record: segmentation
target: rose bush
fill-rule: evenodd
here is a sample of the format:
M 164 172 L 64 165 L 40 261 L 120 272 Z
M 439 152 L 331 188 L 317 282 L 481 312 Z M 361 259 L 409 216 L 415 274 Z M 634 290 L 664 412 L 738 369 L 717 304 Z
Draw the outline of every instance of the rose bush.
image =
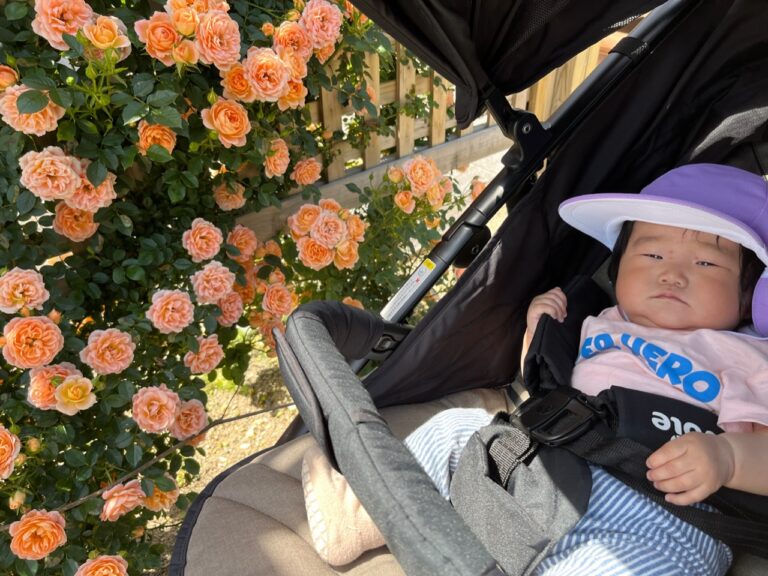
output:
M 179 493 L 198 470 L 208 416 L 203 376 L 224 365 L 230 376 L 241 380 L 252 344 L 240 335 L 249 322 L 244 312 L 255 300 L 276 318 L 283 318 L 297 303 L 296 290 L 279 268 L 263 271 L 254 259 L 280 256 L 279 246 L 234 223 L 237 215 L 271 205 L 298 191 L 317 200 L 317 184 L 333 147 L 345 134 L 324 135 L 324 126 L 312 123 L 304 104 L 318 98 L 321 88 L 337 88 L 340 99 L 374 118 L 376 110 L 370 105 L 361 51 L 389 45 L 380 32 L 349 6 L 331 1 L 168 0 L 165 4 L 136 0 L 6 0 L 0 18 L 0 365 L 0 572 L 19 574 L 137 574 L 159 565 L 161 549 L 143 536 L 146 523 L 175 504 L 183 508 L 193 495 Z M 333 245 L 342 272 L 350 274 L 355 255 L 350 243 Z M 334 223 L 329 219 L 323 238 L 331 243 Z

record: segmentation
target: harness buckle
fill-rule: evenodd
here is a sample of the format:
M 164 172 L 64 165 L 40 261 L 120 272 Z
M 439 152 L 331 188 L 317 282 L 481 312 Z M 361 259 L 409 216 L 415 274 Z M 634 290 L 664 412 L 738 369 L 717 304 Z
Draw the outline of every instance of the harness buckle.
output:
M 543 395 L 534 395 L 523 403 L 511 418 L 514 424 L 528 433 L 531 438 L 542 444 L 550 446 L 557 446 L 568 443 L 584 434 L 593 424 L 596 418 L 605 418 L 605 411 L 597 407 L 582 393 L 570 387 L 559 387 L 549 391 Z

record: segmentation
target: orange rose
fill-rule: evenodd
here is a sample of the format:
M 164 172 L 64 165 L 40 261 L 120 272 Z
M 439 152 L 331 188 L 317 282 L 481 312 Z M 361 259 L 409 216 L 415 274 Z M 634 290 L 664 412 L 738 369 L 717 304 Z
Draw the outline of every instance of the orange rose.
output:
M 314 158 L 309 158 L 298 161 L 289 177 L 301 186 L 307 186 L 316 182 L 321 177 L 322 164 Z
M 250 47 L 244 65 L 247 77 L 256 91 L 256 97 L 259 101 L 276 102 L 289 88 L 288 83 L 291 78 L 291 68 L 282 61 L 275 51 L 270 48 L 264 48 Z
M 168 13 L 155 11 L 149 20 L 145 19 L 135 22 L 134 28 L 140 41 L 146 44 L 147 53 L 151 56 L 157 59 L 167 66 L 172 66 L 174 62 L 172 54 L 173 48 L 179 41 L 180 37 L 174 26 Z
M 346 237 L 347 227 L 337 214 L 326 211 L 322 211 L 312 224 L 310 231 L 310 237 L 328 248 L 334 248 Z
M 190 7 L 185 6 L 171 12 L 171 20 L 177 32 L 183 36 L 190 36 L 194 35 L 198 25 L 199 17 L 197 11 Z
M 279 258 L 282 257 L 282 252 L 280 246 L 273 240 L 268 240 L 256 251 L 255 256 L 257 258 L 262 258 L 266 255 L 271 255 L 275 256 Z
M 57 233 L 69 239 L 74 242 L 81 242 L 91 237 L 98 230 L 99 224 L 94 222 L 92 212 L 77 209 L 69 206 L 64 202 L 60 202 L 56 205 L 55 212 L 55 216 L 53 224 L 53 230 Z
M 194 66 L 199 61 L 199 55 L 195 43 L 188 39 L 184 39 L 173 48 L 172 56 L 176 63 L 187 66 Z
M 64 362 L 59 364 L 38 368 L 31 369 L 29 373 L 30 381 L 27 393 L 27 401 L 33 406 L 42 410 L 46 410 L 55 409 L 57 401 L 55 395 L 56 387 L 64 381 L 68 376 L 76 376 L 81 377 L 82 373 L 78 370 L 70 363 Z
M 81 178 L 80 185 L 76 190 L 74 194 L 63 200 L 67 205 L 74 209 L 80 210 L 93 213 L 104 207 L 108 207 L 117 196 L 114 187 L 116 180 L 115 174 L 108 172 L 106 178 L 100 183 L 98 187 L 94 187 L 87 178 L 86 173 L 87 169 L 91 162 L 84 159 L 81 162 Z
M 347 296 L 342 299 L 342 303 L 349 306 L 357 308 L 363 310 L 365 309 L 361 301 L 351 297 Z
M 311 238 L 306 236 L 301 238 L 297 241 L 297 246 L 299 253 L 299 258 L 304 265 L 314 270 L 320 270 L 333 262 L 334 254 L 333 250 Z
M 97 400 L 95 394 L 92 392 L 93 388 L 91 380 L 82 376 L 75 375 L 71 375 L 66 377 L 62 383 L 56 387 L 54 394 L 56 401 L 55 409 L 59 412 L 71 416 L 76 414 L 93 406 Z
M 441 219 L 439 217 L 436 217 L 432 218 L 425 218 L 424 223 L 428 230 L 429 229 L 434 229 L 439 227 L 441 223 Z
M 214 189 L 214 199 L 218 207 L 224 211 L 229 211 L 241 208 L 245 205 L 246 201 L 244 194 L 245 189 L 243 185 L 238 182 L 223 182 Z
M 0 426 L 0 481 L 6 480 L 12 474 L 14 467 L 14 462 L 21 449 L 21 443 L 18 437 L 5 428 L 1 423 Z
M 351 20 L 358 19 L 359 23 L 362 24 L 368 22 L 368 17 L 362 13 L 349 2 L 349 0 L 344 0 L 344 14 L 347 18 Z
M 128 576 L 128 563 L 124 558 L 117 556 L 102 555 L 88 560 L 78 568 L 74 576 Z
M 331 57 L 335 51 L 335 44 L 328 44 L 328 45 L 315 49 L 314 53 L 316 57 L 320 64 L 325 64 Z
M 265 22 L 262 26 L 261 29 L 262 33 L 266 36 L 269 37 L 273 35 L 275 29 L 273 24 L 269 22 Z
M 262 304 L 263 309 L 273 314 L 278 317 L 286 316 L 290 314 L 293 302 L 291 294 L 287 287 L 281 283 L 274 283 L 268 285 L 263 297 Z
M 234 229 L 228 234 L 226 243 L 237 248 L 241 254 L 237 255 L 232 255 L 231 258 L 241 263 L 251 260 L 259 246 L 259 242 L 254 232 L 250 229 L 241 225 L 236 225 Z
M 401 210 L 407 214 L 411 214 L 415 208 L 415 199 L 412 193 L 404 190 L 397 193 L 394 198 L 394 202 Z
M 63 34 L 77 35 L 78 31 L 93 19 L 93 12 L 89 5 L 82 0 L 35 0 L 34 10 L 36 14 L 31 24 L 33 31 L 47 40 L 54 49 L 61 50 L 68 50 L 68 45 L 63 39 Z
M 196 437 L 200 432 L 208 423 L 208 417 L 202 403 L 198 399 L 193 399 L 182 403 L 179 414 L 170 429 L 171 436 L 179 440 Z
M 359 257 L 358 252 L 358 243 L 351 240 L 345 240 L 336 247 L 336 250 L 334 256 L 334 264 L 338 270 L 353 268 L 357 262 Z
M 122 516 L 135 509 L 143 503 L 145 495 L 141 489 L 139 480 L 133 480 L 125 484 L 117 484 L 102 494 L 102 499 L 106 501 L 100 515 L 100 520 L 113 522 Z
M 10 549 L 19 558 L 23 560 L 40 560 L 46 557 L 57 548 L 63 545 L 67 542 L 64 517 L 57 511 L 48 512 L 43 510 L 31 510 L 22 516 L 20 520 L 11 524 L 9 532 L 12 538 Z
M 102 375 L 119 373 L 126 369 L 133 361 L 135 346 L 130 335 L 117 329 L 112 328 L 105 330 L 96 330 L 89 335 L 87 346 L 79 353 L 80 359 L 97 373 Z
M 403 164 L 404 173 L 410 184 L 412 193 L 417 197 L 423 196 L 427 191 L 440 177 L 440 173 L 436 165 L 432 159 L 428 159 L 422 156 L 416 156 Z
M 331 212 L 337 213 L 343 210 L 342 209 L 341 205 L 335 200 L 331 198 L 324 198 L 319 201 L 318 204 L 322 209 Z
M 206 338 L 197 337 L 198 347 L 198 352 L 188 351 L 183 358 L 184 365 L 194 374 L 204 374 L 214 370 L 225 356 L 223 348 L 219 343 L 217 334 L 214 334 Z
M 155 485 L 152 493 L 144 498 L 143 506 L 148 509 L 156 512 L 163 511 L 169 511 L 178 498 L 179 494 L 178 488 L 174 488 L 168 491 L 162 491 Z M 171 477 L 166 474 L 165 477 L 175 483 Z
M 426 195 L 428 201 L 432 208 L 436 210 L 442 207 L 446 193 L 445 188 L 438 183 L 435 183 L 427 190 Z
M 256 101 L 257 93 L 253 85 L 247 77 L 245 67 L 240 63 L 235 63 L 227 70 L 221 73 L 222 77 L 221 84 L 223 88 L 223 97 L 248 103 Z
M 301 18 L 299 22 L 305 27 L 313 44 L 314 48 L 318 49 L 328 45 L 333 45 L 339 37 L 342 23 L 342 14 L 339 8 L 326 0 L 309 0 L 303 9 Z
M 357 215 L 353 214 L 347 218 L 346 222 L 349 238 L 354 241 L 359 243 L 364 241 L 365 231 L 368 225 Z
M 220 142 L 227 148 L 234 146 L 244 146 L 246 142 L 246 136 L 252 129 L 246 109 L 237 101 L 221 98 L 209 108 L 202 110 L 201 115 L 205 127 L 216 131 Z
M 290 161 L 289 151 L 286 142 L 281 138 L 275 138 L 270 143 L 270 148 L 264 163 L 265 175 L 269 178 L 276 176 L 281 176 L 285 173 Z
M 152 303 L 146 314 L 146 316 L 157 330 L 165 334 L 178 333 L 191 324 L 194 318 L 194 307 L 188 294 L 179 290 L 159 290 L 152 295 Z
M 240 57 L 240 46 L 241 38 L 238 24 L 225 11 L 217 10 L 210 10 L 200 16 L 200 20 L 196 30 L 195 42 L 197 46 L 201 62 L 208 64 L 214 64 L 219 70 L 226 70 L 239 61 Z
M 244 310 L 243 302 L 239 295 L 236 292 L 232 291 L 216 303 L 222 313 L 217 317 L 217 321 L 221 326 L 230 327 L 237 323 L 242 315 Z
M 128 57 L 131 51 L 131 46 L 126 27 L 124 23 L 114 16 L 100 16 L 94 21 L 83 26 L 82 30 L 84 35 L 97 50 L 97 59 L 101 59 L 105 50 L 112 49 L 117 56 L 118 61 L 121 61 Z
M 212 261 L 203 268 L 192 275 L 191 280 L 198 304 L 214 304 L 231 292 L 235 279 L 235 275 L 226 267 L 217 261 Z
M 481 180 L 477 177 L 473 177 L 471 184 L 471 197 L 474 201 L 483 191 L 487 185 L 484 181 Z
M 390 181 L 396 184 L 398 184 L 404 180 L 405 176 L 403 170 L 399 167 L 395 166 L 389 168 L 387 172 L 387 176 Z
M 47 106 L 38 112 L 28 114 L 18 112 L 17 101 L 20 95 L 30 89 L 22 84 L 8 87 L 0 95 L 0 116 L 5 123 L 15 130 L 30 135 L 42 136 L 57 128 L 59 119 L 65 115 L 66 109 L 49 100 Z
M 192 258 L 193 262 L 201 262 L 213 258 L 220 250 L 221 245 L 223 241 L 223 236 L 219 228 L 218 228 L 211 223 L 201 218 L 196 218 L 192 223 L 191 228 L 183 233 L 182 240 L 182 244 Z
M 16 317 L 12 319 L 4 326 L 3 333 L 5 342 L 2 348 L 3 355 L 7 362 L 20 369 L 42 367 L 50 363 L 63 348 L 64 340 L 59 327 L 45 316 L 33 316 L 25 318 Z
M 299 237 L 308 234 L 312 226 L 321 214 L 322 210 L 319 206 L 311 204 L 303 204 L 296 213 L 288 218 L 288 224 L 292 232 L 295 232 L 296 236 Z
M 0 91 L 4 90 L 9 87 L 16 84 L 18 81 L 18 75 L 16 71 L 12 68 L 6 65 L 0 65 Z
M 138 126 L 138 133 L 139 139 L 136 145 L 138 150 L 142 155 L 146 155 L 151 145 L 156 144 L 163 147 L 170 153 L 172 153 L 176 144 L 177 136 L 175 132 L 167 126 L 156 124 L 151 124 L 142 119 Z
M 142 431 L 153 433 L 159 433 L 168 429 L 173 423 L 180 409 L 181 403 L 178 395 L 167 388 L 165 384 L 143 388 L 134 394 L 132 401 L 132 417 Z
M 13 314 L 24 308 L 31 309 L 42 309 L 43 305 L 48 299 L 50 295 L 46 289 L 42 275 L 34 270 L 25 270 L 15 267 L 0 277 L 0 313 Z
M 278 108 L 282 111 L 289 109 L 302 108 L 305 104 L 305 99 L 308 93 L 308 90 L 300 80 L 289 79 L 288 84 L 288 89 L 278 100 Z
M 285 51 L 291 51 L 300 56 L 306 62 L 311 58 L 313 49 L 312 41 L 306 29 L 299 22 L 284 21 L 278 28 L 274 30 L 273 43 L 273 48 L 278 55 L 282 55 Z

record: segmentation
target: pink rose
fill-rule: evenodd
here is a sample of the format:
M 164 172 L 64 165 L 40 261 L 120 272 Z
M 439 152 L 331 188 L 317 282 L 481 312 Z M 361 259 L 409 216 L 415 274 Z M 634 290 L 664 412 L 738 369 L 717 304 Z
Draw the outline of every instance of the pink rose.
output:
M 159 386 L 145 387 L 134 394 L 132 402 L 132 417 L 142 431 L 153 433 L 159 433 L 168 429 L 173 423 L 180 409 L 181 403 L 178 395 L 167 388 L 164 383 Z
M 162 333 L 178 333 L 185 329 L 194 319 L 194 307 L 188 294 L 179 290 L 159 290 L 152 295 L 152 303 L 146 314 L 151 323 Z
M 343 16 L 340 9 L 326 0 L 310 0 L 306 3 L 299 22 L 307 31 L 315 48 L 321 48 L 330 44 L 334 44 L 340 35 Z
M 77 35 L 77 32 L 93 18 L 93 12 L 89 5 L 82 0 L 35 0 L 35 17 L 31 24 L 33 31 L 47 40 L 54 49 L 61 50 L 68 50 L 68 45 L 63 39 L 63 34 Z
M 244 310 L 244 306 L 241 298 L 237 292 L 232 291 L 220 300 L 217 303 L 221 312 L 221 313 L 217 318 L 218 323 L 222 326 L 226 327 L 230 327 L 237 323 L 242 315 Z
M 0 116 L 5 123 L 15 130 L 30 135 L 44 136 L 46 133 L 57 129 L 59 119 L 63 117 L 66 112 L 65 108 L 61 107 L 50 100 L 45 108 L 35 113 L 19 113 L 17 106 L 17 101 L 20 95 L 30 89 L 22 84 L 8 87 L 0 96 Z
M 217 261 L 212 261 L 206 265 L 203 269 L 195 273 L 191 278 L 191 280 L 198 304 L 212 304 L 216 303 L 232 291 L 236 276 L 226 267 Z
M 191 228 L 183 233 L 182 240 L 182 244 L 192 258 L 193 262 L 200 262 L 213 258 L 219 251 L 223 240 L 223 236 L 221 230 L 209 222 L 201 218 L 196 218 L 192 223 Z
M 193 399 L 182 403 L 180 411 L 170 430 L 171 435 L 178 440 L 183 440 L 192 437 L 197 436 L 200 432 L 208 423 L 208 418 L 203 404 L 199 400 Z
M 130 334 L 111 328 L 106 330 L 96 330 L 89 335 L 87 346 L 80 353 L 80 360 L 86 364 L 99 374 L 112 374 L 119 373 L 126 369 L 133 361 L 135 346 Z
M 223 348 L 219 343 L 217 334 L 214 334 L 206 338 L 196 337 L 199 347 L 198 352 L 188 351 L 183 358 L 184 365 L 189 368 L 193 374 L 203 374 L 214 370 L 225 356 Z
M 291 78 L 291 70 L 271 48 L 264 48 L 250 47 L 244 65 L 246 72 L 246 76 L 255 89 L 257 101 L 276 102 L 288 89 L 288 83 Z
M 108 490 L 102 493 L 101 497 L 105 502 L 104 506 L 100 514 L 100 520 L 113 522 L 122 516 L 142 505 L 145 495 L 141 489 L 139 480 L 133 480 L 124 484 L 117 484 Z
M 314 221 L 310 229 L 310 237 L 328 248 L 334 248 L 346 237 L 347 231 L 347 225 L 334 213 L 323 211 Z
M 234 229 L 228 234 L 226 243 L 237 248 L 241 254 L 237 255 L 232 255 L 231 258 L 236 261 L 242 263 L 252 259 L 256 251 L 260 245 L 255 233 L 250 229 L 242 225 L 236 225 Z
M 44 303 L 48 300 L 50 295 L 45 286 L 42 275 L 34 270 L 25 270 L 15 267 L 0 277 L 0 311 L 9 314 L 13 314 L 24 308 L 33 309 L 42 309 Z
M 211 10 L 201 15 L 196 31 L 195 43 L 198 49 L 200 61 L 207 64 L 214 64 L 219 70 L 226 70 L 239 61 L 240 57 L 240 45 L 241 39 L 238 24 L 225 11 Z
M 49 146 L 38 152 L 32 151 L 28 152 L 19 158 L 19 165 L 22 171 L 20 183 L 38 197 L 45 201 L 70 198 L 79 187 L 81 179 L 80 168 L 80 163 L 77 158 L 66 155 L 60 147 Z
M 104 207 L 108 207 L 117 196 L 114 187 L 116 180 L 115 174 L 108 172 L 106 178 L 100 183 L 98 187 L 94 187 L 88 179 L 86 173 L 87 169 L 91 162 L 85 159 L 81 161 L 81 181 L 79 187 L 75 190 L 74 194 L 65 199 L 66 204 L 76 209 L 94 213 Z
M 71 363 L 63 362 L 62 363 L 48 366 L 31 369 L 29 373 L 30 379 L 27 394 L 27 401 L 33 406 L 42 410 L 46 410 L 55 409 L 57 401 L 55 395 L 55 391 L 58 385 L 70 376 L 82 377 L 82 373 Z

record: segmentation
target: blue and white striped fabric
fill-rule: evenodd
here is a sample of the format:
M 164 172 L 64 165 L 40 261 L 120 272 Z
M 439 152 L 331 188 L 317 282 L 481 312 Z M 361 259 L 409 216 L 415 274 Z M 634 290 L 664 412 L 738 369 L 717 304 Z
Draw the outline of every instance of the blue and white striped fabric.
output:
M 535 576 L 640 576 L 725 575 L 732 561 L 732 553 L 726 545 L 710 537 L 627 486 L 599 467 L 591 466 L 593 485 L 587 512 L 576 525 L 555 547 L 536 569 Z M 451 409 L 438 414 L 407 437 L 405 443 L 435 484 L 441 495 L 448 499 L 450 482 L 461 452 L 473 433 L 491 422 L 492 416 L 482 409 Z

